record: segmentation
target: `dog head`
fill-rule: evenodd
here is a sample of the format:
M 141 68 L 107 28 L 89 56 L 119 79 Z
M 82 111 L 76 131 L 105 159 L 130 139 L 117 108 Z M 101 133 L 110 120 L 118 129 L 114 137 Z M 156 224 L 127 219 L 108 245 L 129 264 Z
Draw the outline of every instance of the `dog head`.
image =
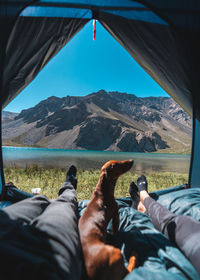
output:
M 101 169 L 101 173 L 102 172 L 107 174 L 107 176 L 112 176 L 113 179 L 116 179 L 121 175 L 126 172 L 130 170 L 133 165 L 134 161 L 132 160 L 116 161 L 118 160 L 111 160 L 106 163 L 105 163 Z

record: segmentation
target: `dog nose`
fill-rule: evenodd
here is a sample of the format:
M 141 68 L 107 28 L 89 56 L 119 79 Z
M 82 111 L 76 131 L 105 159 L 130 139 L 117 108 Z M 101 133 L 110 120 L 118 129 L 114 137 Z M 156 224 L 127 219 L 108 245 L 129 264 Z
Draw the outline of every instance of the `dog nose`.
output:
M 121 167 L 126 169 L 127 171 L 130 170 L 133 165 L 134 161 L 131 159 L 127 160 L 125 160 L 120 162 L 120 165 Z
M 133 162 L 134 164 L 134 160 L 130 159 L 129 158 L 128 163 L 132 168 Z

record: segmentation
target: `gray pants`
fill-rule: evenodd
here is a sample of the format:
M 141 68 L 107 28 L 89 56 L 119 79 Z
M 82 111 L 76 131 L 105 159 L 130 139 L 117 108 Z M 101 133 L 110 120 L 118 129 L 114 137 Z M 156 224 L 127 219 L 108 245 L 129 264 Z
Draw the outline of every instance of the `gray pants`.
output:
M 78 230 L 77 205 L 76 193 L 71 183 L 67 182 L 61 187 L 60 194 L 54 201 L 50 201 L 47 197 L 40 195 L 29 198 L 0 210 L 0 274 L 1 279 L 66 279 L 74 280 L 80 279 L 81 271 L 81 248 Z
M 191 262 L 200 275 L 200 241 L 199 243 L 200 235 L 200 223 L 188 216 L 178 216 L 169 211 L 151 198 L 147 198 L 143 201 L 148 214 L 154 226 L 165 235 L 176 245 Z

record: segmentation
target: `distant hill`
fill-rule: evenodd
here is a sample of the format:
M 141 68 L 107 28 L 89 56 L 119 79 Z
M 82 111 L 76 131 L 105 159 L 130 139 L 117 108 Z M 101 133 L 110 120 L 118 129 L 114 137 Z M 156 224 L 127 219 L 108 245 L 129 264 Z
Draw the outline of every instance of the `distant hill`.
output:
M 42 101 L 34 107 L 26 110 L 22 110 L 18 115 L 7 112 L 3 112 L 3 145 L 21 145 L 54 148 L 121 151 L 134 152 L 170 152 L 185 153 L 190 151 L 191 137 L 191 119 L 171 98 L 165 97 L 155 97 L 139 98 L 132 94 L 116 92 L 108 92 L 101 90 L 83 97 L 78 97 L 68 96 L 63 98 L 59 98 L 54 96 Z
M 19 113 L 15 113 L 7 111 L 3 111 L 2 114 L 2 120 L 4 124 L 7 122 L 13 121 L 18 114 Z

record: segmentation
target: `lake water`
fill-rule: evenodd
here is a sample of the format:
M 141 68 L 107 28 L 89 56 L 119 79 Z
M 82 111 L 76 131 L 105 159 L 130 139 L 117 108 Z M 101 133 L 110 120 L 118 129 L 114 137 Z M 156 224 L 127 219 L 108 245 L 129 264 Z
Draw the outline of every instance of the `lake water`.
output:
M 165 171 L 183 173 L 188 173 L 190 161 L 190 155 L 166 154 L 144 153 L 131 153 L 104 151 L 96 151 L 74 150 L 49 149 L 45 148 L 37 148 L 15 147 L 3 147 L 3 152 L 4 166 L 14 166 L 24 167 L 35 164 L 45 167 L 67 167 L 72 164 L 76 165 L 79 168 L 87 169 L 94 168 L 99 168 L 107 161 L 111 159 L 118 160 L 130 159 L 134 159 L 134 165 L 133 170 L 139 173 L 144 172 L 149 172 L 156 171 L 160 172 Z

